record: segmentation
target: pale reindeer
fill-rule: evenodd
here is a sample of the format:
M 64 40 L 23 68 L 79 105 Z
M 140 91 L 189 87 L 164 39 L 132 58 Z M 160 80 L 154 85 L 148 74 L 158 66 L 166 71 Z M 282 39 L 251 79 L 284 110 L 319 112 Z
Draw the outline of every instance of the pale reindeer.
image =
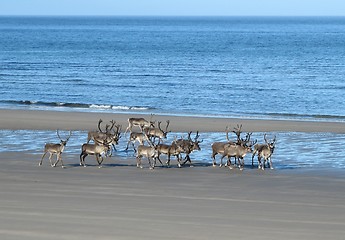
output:
M 146 157 L 148 160 L 148 162 L 151 170 L 155 168 L 155 160 L 158 156 L 158 152 L 157 147 L 149 138 L 145 133 L 145 137 L 149 144 L 149 146 L 141 145 L 138 146 L 137 151 L 136 157 L 137 163 L 137 167 L 139 168 L 143 168 L 142 163 L 142 157 Z
M 276 140 L 276 136 L 273 137 L 275 138 L 271 140 L 267 140 L 266 137 L 266 133 L 264 136 L 265 144 L 257 144 L 259 145 L 255 148 L 254 146 L 254 151 L 252 157 L 252 165 L 253 163 L 253 159 L 256 153 L 258 157 L 258 168 L 264 170 L 266 161 L 270 162 L 269 163 L 270 169 L 274 169 L 273 166 L 272 162 L 271 157 L 274 151 L 275 147 Z M 261 160 L 263 157 L 263 163 Z
M 154 127 L 154 121 L 152 121 L 153 114 L 152 113 L 149 121 L 145 120 L 147 119 L 141 118 L 128 118 L 128 124 L 129 124 L 125 131 L 125 135 L 129 129 L 130 132 L 132 132 L 132 128 L 135 126 L 142 128 L 147 128 Z
M 61 160 L 62 168 L 64 168 L 64 165 L 62 160 L 61 155 L 64 150 L 65 147 L 71 136 L 72 132 L 70 131 L 69 130 L 69 135 L 66 140 L 61 139 L 60 135 L 59 134 L 59 130 L 57 130 L 57 135 L 60 140 L 60 143 L 57 144 L 53 143 L 46 143 L 44 149 L 44 153 L 39 163 L 39 166 L 43 165 L 42 164 L 42 162 L 46 154 L 48 153 L 50 154 L 49 159 L 50 163 L 52 167 L 56 167 L 57 163 Z M 52 160 L 52 158 L 53 154 L 56 154 L 57 156 L 56 162 L 53 165 Z
M 98 127 L 99 131 L 89 131 L 88 134 L 87 143 L 89 143 L 92 139 L 97 145 L 97 142 L 101 142 L 105 141 L 110 143 L 108 144 L 113 148 L 110 148 L 110 156 L 112 155 L 113 149 L 116 151 L 116 147 L 114 146 L 118 145 L 119 140 L 121 137 L 121 125 L 115 123 L 117 122 L 113 120 L 110 121 L 111 125 L 106 124 L 105 130 L 102 130 L 101 126 L 102 120 L 101 118 L 98 123 Z
M 146 137 L 144 132 L 143 132 L 144 127 L 143 126 L 139 126 L 141 130 L 141 132 L 131 132 L 130 135 L 125 151 L 127 151 L 129 147 L 129 144 L 132 143 L 133 148 L 134 152 L 136 152 L 135 143 L 136 142 L 140 143 L 138 144 L 140 145 L 144 145 L 145 140 L 146 142 Z
M 96 139 L 94 144 L 86 143 L 82 145 L 82 150 L 80 156 L 80 166 L 82 166 L 86 167 L 85 160 L 86 156 L 91 155 L 95 155 L 96 160 L 100 169 L 102 166 L 102 165 L 104 158 L 109 150 L 110 146 L 110 142 L 108 142 L 105 140 L 104 139 L 101 143 L 97 140 Z

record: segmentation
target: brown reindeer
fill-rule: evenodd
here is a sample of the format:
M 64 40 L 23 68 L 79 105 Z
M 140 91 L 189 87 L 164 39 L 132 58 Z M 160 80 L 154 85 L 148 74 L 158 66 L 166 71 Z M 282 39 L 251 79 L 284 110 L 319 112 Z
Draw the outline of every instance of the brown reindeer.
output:
M 133 125 L 134 126 L 146 128 L 154 127 L 154 121 L 152 121 L 153 114 L 152 113 L 149 121 L 143 118 L 129 118 L 128 120 L 128 124 L 129 124 L 127 128 L 126 127 L 125 135 L 129 129 L 130 132 L 132 132 Z
M 48 152 L 50 154 L 49 159 L 50 163 L 52 167 L 56 167 L 57 163 L 61 160 L 62 168 L 64 168 L 64 165 L 62 160 L 61 155 L 64 150 L 65 147 L 71 136 L 72 132 L 70 130 L 69 132 L 69 136 L 64 140 L 60 137 L 59 132 L 59 130 L 57 130 L 57 135 L 60 140 L 60 143 L 57 144 L 53 143 L 46 143 L 44 149 L 44 153 L 39 163 L 39 166 L 43 165 L 42 164 L 43 159 Z M 53 164 L 51 159 L 53 154 L 56 154 L 57 156 L 56 162 Z
M 100 131 L 89 131 L 88 134 L 87 143 L 89 143 L 92 139 L 96 144 L 99 142 L 103 143 L 104 141 L 109 142 L 109 145 L 113 148 L 109 148 L 110 152 L 109 156 L 111 156 L 114 149 L 116 152 L 116 145 L 118 145 L 118 143 L 121 137 L 121 130 L 122 126 L 120 124 L 116 124 L 116 121 L 112 120 L 110 121 L 111 125 L 107 124 L 105 127 L 105 130 L 102 130 L 101 126 L 102 120 L 101 118 L 98 123 L 98 130 Z
M 258 168 L 264 170 L 266 161 L 268 161 L 270 166 L 270 169 L 274 169 L 273 166 L 272 162 L 271 157 L 274 151 L 276 142 L 276 136 L 271 140 L 267 140 L 266 137 L 266 133 L 264 136 L 265 144 L 261 144 L 259 147 L 258 146 L 256 151 L 258 158 Z M 253 152 L 252 159 L 255 154 Z M 263 157 L 263 163 L 261 160 Z
M 168 119 L 166 122 L 166 127 L 164 131 L 161 127 L 161 121 L 158 122 L 158 128 L 153 127 L 145 128 L 144 129 L 144 130 L 149 137 L 155 141 L 156 137 L 157 138 L 162 141 L 167 138 L 167 134 L 171 131 L 168 131 L 168 129 L 170 122 Z
M 181 164 L 183 165 L 189 162 L 191 168 L 192 167 L 193 167 L 190 156 L 189 155 L 194 151 L 200 151 L 201 149 L 199 144 L 203 141 L 199 141 L 198 138 L 200 137 L 199 132 L 198 130 L 194 139 L 194 141 L 191 137 L 192 132 L 191 130 L 188 134 L 187 140 L 182 138 L 177 140 L 176 143 L 178 145 L 182 148 L 182 152 L 180 152 L 185 154 L 184 162 Z
M 242 123 L 241 125 L 237 125 L 232 132 L 235 133 L 236 137 L 237 137 L 236 141 L 230 140 L 229 137 L 229 126 L 227 126 L 225 130 L 226 136 L 226 142 L 215 142 L 211 145 L 212 149 L 212 156 L 211 156 L 213 160 L 213 168 L 217 165 L 215 157 L 218 153 L 219 154 L 223 155 L 225 152 L 225 148 L 230 145 L 234 145 L 245 146 L 249 143 L 250 143 L 250 138 L 252 134 L 253 133 L 247 133 L 245 139 L 241 138 L 242 128 Z M 219 167 L 223 166 L 222 160 L 223 158 L 222 157 L 220 163 Z M 236 163 L 237 158 L 235 156 L 235 165 Z
M 149 138 L 145 133 L 145 137 L 149 144 L 149 146 L 141 145 L 138 146 L 136 154 L 137 166 L 139 168 L 143 168 L 141 160 L 143 156 L 147 158 L 149 163 L 150 169 L 154 169 L 155 167 L 155 160 L 158 156 L 158 152 L 157 147 Z
M 96 139 L 94 144 L 86 143 L 82 145 L 82 150 L 80 156 L 80 165 L 86 167 L 85 160 L 86 156 L 91 155 L 95 155 L 96 160 L 99 166 L 101 169 L 104 158 L 109 150 L 110 146 L 110 142 L 108 142 L 105 140 L 104 140 L 101 142 L 97 140 Z
M 181 146 L 176 143 L 176 137 L 175 139 L 170 145 L 168 144 L 164 144 L 158 143 L 157 148 L 158 152 L 158 156 L 157 158 L 160 162 L 160 155 L 162 154 L 166 154 L 168 158 L 166 163 L 169 168 L 170 164 L 170 160 L 171 156 L 176 156 L 176 159 L 178 163 L 178 167 L 181 167 L 181 161 L 180 156 L 183 149 Z

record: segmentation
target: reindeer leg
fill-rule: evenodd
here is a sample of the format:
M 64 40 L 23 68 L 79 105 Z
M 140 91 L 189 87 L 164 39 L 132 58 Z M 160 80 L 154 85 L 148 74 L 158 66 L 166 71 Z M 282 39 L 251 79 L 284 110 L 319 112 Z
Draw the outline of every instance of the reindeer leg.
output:
M 176 156 L 178 164 L 178 167 L 181 168 L 181 163 L 180 154 L 177 154 Z M 170 161 L 170 160 L 169 159 L 169 161 Z
M 269 161 L 270 165 L 270 169 L 274 169 L 273 166 L 272 161 L 270 156 Z
M 48 152 L 44 152 L 44 154 L 43 154 L 41 159 L 39 163 L 39 166 L 43 165 L 42 164 L 43 159 L 47 153 Z
M 213 154 L 215 153 L 212 153 L 212 156 L 211 156 L 213 160 L 213 162 L 212 166 L 214 167 L 218 164 L 216 164 L 216 160 L 215 157 L 217 153 Z
M 65 167 L 63 163 L 61 155 L 63 153 L 60 153 L 59 156 L 59 161 L 61 162 L 62 168 L 66 168 Z M 53 165 L 57 166 L 56 165 L 58 161 Z
M 239 164 L 239 169 L 242 171 L 244 168 L 244 158 L 238 158 Z
M 254 165 L 254 159 L 256 152 L 254 151 L 252 155 L 252 168 Z
M 101 166 L 101 161 L 100 163 L 99 158 L 100 154 L 96 154 L 96 156 L 95 154 L 96 160 L 99 166 L 100 169 Z
M 221 160 L 220 158 L 220 163 L 219 167 L 221 168 L 223 164 L 222 165 L 223 160 L 226 155 L 222 155 Z
M 52 163 L 52 157 L 53 153 L 50 153 L 49 159 L 51 167 L 54 167 Z
M 168 159 L 166 163 L 168 168 L 169 166 L 170 168 L 170 158 L 171 156 L 169 152 L 168 155 L 167 159 L 168 157 Z
M 228 156 L 228 165 L 229 169 L 233 169 L 233 167 L 231 165 L 231 158 L 232 157 Z
M 83 151 L 80 155 L 80 166 L 84 166 L 85 168 L 85 162 L 82 160 L 85 160 L 81 158 L 84 156 L 83 153 Z
M 137 157 L 137 168 L 143 168 L 141 162 L 141 157 Z
M 58 153 L 57 154 L 57 155 L 55 163 L 54 162 L 53 167 L 57 167 L 56 166 L 60 159 L 60 155 L 62 154 Z
M 186 154 L 185 159 L 185 160 L 182 165 L 185 165 L 187 161 L 188 162 L 190 163 L 190 167 L 193 167 L 189 154 Z
M 154 162 L 153 160 L 153 165 L 151 159 L 152 158 L 148 157 L 148 161 L 149 163 L 150 169 L 154 169 L 155 165 L 154 166 Z
M 155 159 L 155 163 L 156 165 L 156 161 L 157 159 L 160 163 L 162 167 L 163 165 L 163 164 L 159 157 L 158 157 L 156 158 Z
M 63 163 L 62 158 L 60 158 L 61 164 L 62 164 L 62 168 L 66 168 L 65 167 Z

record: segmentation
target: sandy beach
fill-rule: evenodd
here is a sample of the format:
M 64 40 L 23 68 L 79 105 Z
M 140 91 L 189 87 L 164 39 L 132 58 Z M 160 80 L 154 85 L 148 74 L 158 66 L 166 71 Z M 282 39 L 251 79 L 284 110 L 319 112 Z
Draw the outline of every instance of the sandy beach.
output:
M 66 169 L 50 167 L 46 159 L 42 166 L 37 166 L 41 155 L 19 151 L 13 152 L 0 151 L 0 239 L 160 239 L 340 239 L 345 239 L 345 173 L 341 170 L 270 170 L 264 171 L 253 169 L 245 171 L 214 168 L 208 165 L 198 164 L 194 167 L 172 168 L 159 167 L 153 170 L 136 168 L 134 157 L 124 160 L 113 157 L 106 160 L 104 167 L 100 169 L 93 165 L 84 168 L 76 164 L 80 154 L 63 154 Z M 101 117 L 105 122 L 113 119 L 124 126 L 123 131 L 127 125 L 127 118 L 141 115 L 100 113 L 7 110 L 1 109 L 0 114 L 0 129 L 81 130 L 93 130 Z M 234 119 L 166 116 L 153 116 L 157 120 L 171 120 L 171 131 L 185 132 L 198 130 L 202 132 L 223 132 L 226 125 L 244 124 L 245 131 L 257 131 L 264 132 L 277 131 L 345 133 L 345 123 L 271 120 Z

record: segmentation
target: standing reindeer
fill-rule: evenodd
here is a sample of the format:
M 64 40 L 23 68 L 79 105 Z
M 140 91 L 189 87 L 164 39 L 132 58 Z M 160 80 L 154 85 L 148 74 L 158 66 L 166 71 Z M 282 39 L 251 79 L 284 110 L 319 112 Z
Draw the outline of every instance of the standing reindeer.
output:
M 221 158 L 221 162 L 226 155 L 228 158 L 228 165 L 230 169 L 232 169 L 231 162 L 231 157 L 233 157 L 236 159 L 238 159 L 238 166 L 240 170 L 243 170 L 244 168 L 244 158 L 247 153 L 252 152 L 251 143 L 250 145 L 246 145 L 230 144 L 226 144 L 224 147 L 224 152 Z
M 254 150 L 252 156 L 252 166 L 253 164 L 253 159 L 255 155 L 256 154 L 257 154 L 258 160 L 258 168 L 264 170 L 266 161 L 269 161 L 270 169 L 274 169 L 273 166 L 272 162 L 271 157 L 274 151 L 275 147 L 276 140 L 276 136 L 271 140 L 267 140 L 266 135 L 267 134 L 264 134 L 264 138 L 265 144 L 258 144 L 254 146 Z M 263 157 L 263 163 L 261 160 Z
M 64 168 L 63 162 L 61 156 L 62 152 L 63 152 L 65 147 L 71 136 L 72 132 L 70 131 L 69 130 L 69 135 L 66 140 L 61 139 L 60 135 L 59 134 L 59 130 L 57 130 L 57 135 L 60 140 L 60 143 L 56 144 L 52 143 L 46 143 L 44 149 L 44 153 L 39 163 L 39 166 L 43 165 L 42 164 L 43 159 L 48 152 L 50 154 L 49 159 L 50 163 L 52 167 L 56 167 L 57 163 L 61 160 L 62 168 Z M 53 164 L 51 159 L 53 154 L 55 154 L 57 155 L 57 159 L 55 163 Z
M 144 129 L 149 137 L 153 139 L 153 143 L 157 137 L 160 140 L 166 139 L 167 137 L 168 129 L 170 122 L 168 119 L 166 122 L 167 123 L 165 131 L 161 129 L 161 121 L 158 122 L 158 128 L 153 127 L 145 128 Z
M 98 130 L 100 131 L 89 131 L 88 134 L 87 143 L 89 143 L 92 139 L 97 145 L 97 142 L 105 142 L 103 141 L 109 142 L 109 145 L 113 148 L 109 148 L 110 150 L 110 156 L 112 155 L 113 149 L 116 151 L 116 149 L 115 145 L 118 145 L 118 142 L 121 137 L 121 125 L 115 123 L 117 122 L 113 120 L 110 121 L 111 125 L 106 124 L 105 130 L 102 130 L 101 126 L 102 120 L 101 118 L 98 123 Z
M 201 149 L 199 144 L 203 141 L 199 141 L 198 138 L 200 137 L 199 132 L 198 130 L 194 139 L 193 141 L 191 137 L 192 132 L 191 130 L 188 134 L 188 139 L 184 139 L 182 138 L 177 140 L 176 142 L 177 146 L 178 144 L 182 149 L 181 153 L 185 153 L 185 157 L 184 159 L 185 161 L 181 164 L 183 165 L 189 162 L 191 168 L 192 167 L 193 167 L 190 156 L 189 155 L 194 151 L 200 151 Z
M 158 156 L 158 152 L 157 147 L 149 138 L 145 133 L 145 137 L 148 142 L 150 146 L 140 145 L 139 146 L 138 145 L 136 158 L 137 162 L 137 167 L 139 168 L 143 168 L 141 161 L 142 157 L 146 157 L 147 158 L 149 163 L 150 169 L 154 169 L 155 165 L 155 160 Z
M 212 147 L 212 151 L 213 167 L 217 165 L 215 157 L 218 154 L 224 155 L 225 153 L 225 148 L 230 146 L 231 145 L 240 145 L 245 146 L 250 142 L 250 138 L 252 133 L 247 133 L 245 139 L 241 138 L 242 128 L 242 123 L 241 125 L 237 125 L 232 132 L 236 134 L 237 140 L 233 141 L 229 139 L 229 126 L 227 126 L 225 130 L 226 134 L 226 137 L 227 141 L 225 142 L 214 142 L 211 147 Z M 222 160 L 223 158 L 222 157 L 220 163 L 219 167 L 223 166 Z M 235 165 L 237 160 L 236 156 L 232 156 L 235 157 Z M 229 160 L 226 165 L 226 167 L 229 162 Z
M 178 145 L 175 138 L 173 142 L 170 144 L 160 144 L 159 142 L 157 146 L 158 154 L 157 158 L 160 162 L 160 158 L 159 158 L 161 154 L 166 154 L 168 158 L 166 163 L 169 168 L 170 166 L 170 160 L 171 156 L 176 156 L 177 161 L 178 163 L 178 167 L 181 167 L 181 161 L 180 156 L 182 151 L 183 153 L 183 149 L 181 145 Z
M 146 140 L 145 135 L 143 132 L 131 132 L 130 135 L 129 139 L 127 143 L 127 147 L 126 147 L 125 151 L 127 151 L 129 147 L 129 145 L 131 142 L 134 150 L 134 152 L 136 152 L 135 145 L 134 145 L 136 141 L 139 142 L 139 145 L 143 145 L 145 140 Z

